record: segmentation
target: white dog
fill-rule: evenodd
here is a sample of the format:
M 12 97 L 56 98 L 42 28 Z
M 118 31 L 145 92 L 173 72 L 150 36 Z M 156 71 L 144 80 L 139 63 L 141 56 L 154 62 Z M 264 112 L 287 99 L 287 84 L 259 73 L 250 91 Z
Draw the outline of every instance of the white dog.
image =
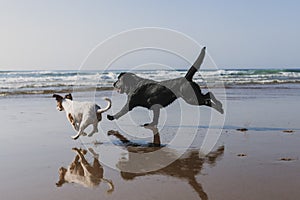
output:
M 72 95 L 71 94 L 65 95 L 65 97 L 59 96 L 61 95 L 54 94 L 53 97 L 56 98 L 57 104 L 57 108 L 60 112 L 61 111 L 65 110 L 66 112 L 67 117 L 72 125 L 75 131 L 77 131 L 77 134 L 71 137 L 75 140 L 79 138 L 78 137 L 82 135 L 87 135 L 84 131 L 88 126 L 92 124 L 93 125 L 93 129 L 91 133 L 87 136 L 91 137 L 94 133 L 98 132 L 98 122 L 100 122 L 102 118 L 102 113 L 107 111 L 111 106 L 111 100 L 108 98 L 104 98 L 108 103 L 107 107 L 103 109 L 99 108 L 101 107 L 96 104 L 91 102 L 83 102 L 73 101 Z

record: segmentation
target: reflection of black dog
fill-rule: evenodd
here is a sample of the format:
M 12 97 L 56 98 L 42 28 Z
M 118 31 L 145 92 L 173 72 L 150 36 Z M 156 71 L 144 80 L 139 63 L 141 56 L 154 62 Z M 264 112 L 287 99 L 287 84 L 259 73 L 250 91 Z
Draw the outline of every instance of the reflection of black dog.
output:
M 125 93 L 128 95 L 128 99 L 126 105 L 122 108 L 120 112 L 112 116 L 108 114 L 107 119 L 112 120 L 117 119 L 124 115 L 135 107 L 139 106 L 147 108 L 153 111 L 154 115 L 153 120 L 150 124 L 144 124 L 147 125 L 157 125 L 159 117 L 161 107 L 166 107 L 178 98 L 182 97 L 186 103 L 193 105 L 203 105 L 215 108 L 215 109 L 221 113 L 223 113 L 222 103 L 216 99 L 214 95 L 210 92 L 204 95 L 201 91 L 200 87 L 197 83 L 193 82 L 192 78 L 199 68 L 203 61 L 205 54 L 205 46 L 201 51 L 200 55 L 184 77 L 158 82 L 152 80 L 146 79 L 139 77 L 132 73 L 121 73 L 118 78 L 118 80 L 114 83 L 114 87 L 121 93 Z
M 117 131 L 112 130 L 108 131 L 108 135 L 112 135 L 119 139 L 128 151 L 128 159 L 120 160 L 117 166 L 121 171 L 121 175 L 123 179 L 128 180 L 132 180 L 137 177 L 147 176 L 152 175 L 159 175 L 175 177 L 187 181 L 190 186 L 194 189 L 202 200 L 208 200 L 208 195 L 204 190 L 201 183 L 197 180 L 196 176 L 200 174 L 204 164 L 209 164 L 210 166 L 214 166 L 218 160 L 222 158 L 225 149 L 224 146 L 220 146 L 216 151 L 213 151 L 204 157 L 199 155 L 199 150 L 193 149 L 187 150 L 179 159 L 175 159 L 176 155 L 174 150 L 168 149 L 168 147 L 162 148 L 163 147 L 160 143 L 159 134 L 157 128 L 150 128 L 153 132 L 154 137 L 152 142 L 147 145 L 141 144 L 136 143 L 129 140 L 123 135 Z M 146 154 L 159 150 L 160 150 L 156 157 L 157 159 L 161 158 L 165 160 L 175 160 L 166 166 L 154 171 L 144 172 L 140 172 L 141 168 L 143 171 L 149 163 L 153 164 L 153 160 L 148 160 Z M 145 153 L 145 159 L 141 160 L 140 153 Z M 129 171 L 134 171 L 134 173 Z

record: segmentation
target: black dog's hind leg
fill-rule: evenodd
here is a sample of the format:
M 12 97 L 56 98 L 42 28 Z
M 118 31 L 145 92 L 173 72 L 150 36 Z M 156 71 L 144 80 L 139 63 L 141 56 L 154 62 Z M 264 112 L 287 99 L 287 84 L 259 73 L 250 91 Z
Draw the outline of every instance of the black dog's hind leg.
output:
M 223 110 L 221 102 L 216 99 L 214 95 L 210 92 L 206 93 L 208 94 L 203 95 L 199 86 L 199 85 L 193 82 L 189 82 L 189 85 L 186 86 L 184 91 L 183 92 L 182 98 L 189 104 L 194 105 L 203 105 L 207 106 L 212 107 L 218 111 L 219 112 L 223 114 L 224 111 Z
M 158 124 L 160 114 L 160 110 L 162 106 L 157 104 L 155 106 L 154 104 L 151 108 L 151 109 L 153 112 L 153 121 L 150 123 L 145 123 L 144 126 L 154 126 Z
M 216 98 L 212 92 L 209 92 L 205 94 L 205 97 L 210 99 L 218 106 L 222 107 L 222 103 L 218 100 Z
M 214 93 L 209 92 L 204 95 L 204 96 L 206 100 L 209 100 L 211 105 L 209 106 L 212 107 L 222 114 L 224 113 L 224 111 L 222 107 L 222 103 L 216 99 L 214 95 L 212 94 Z

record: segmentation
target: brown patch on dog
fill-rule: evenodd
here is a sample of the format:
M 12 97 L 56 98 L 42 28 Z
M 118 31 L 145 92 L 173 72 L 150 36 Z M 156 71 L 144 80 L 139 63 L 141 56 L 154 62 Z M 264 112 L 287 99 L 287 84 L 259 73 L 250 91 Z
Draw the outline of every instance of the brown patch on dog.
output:
M 65 99 L 73 100 L 73 98 L 70 92 L 69 94 L 65 95 Z
M 70 112 L 68 115 L 68 118 L 70 122 L 74 127 L 75 125 L 75 121 L 72 115 L 71 114 Z
M 64 109 L 62 105 L 62 101 L 58 101 L 57 104 L 58 109 L 59 107 L 59 111 L 63 111 Z
M 97 120 L 100 122 L 102 119 L 102 113 L 96 113 L 97 117 Z
M 56 98 L 57 103 L 57 107 L 59 111 L 63 111 L 64 109 L 62 105 L 62 103 L 63 97 L 59 95 L 55 94 L 53 94 L 53 98 Z

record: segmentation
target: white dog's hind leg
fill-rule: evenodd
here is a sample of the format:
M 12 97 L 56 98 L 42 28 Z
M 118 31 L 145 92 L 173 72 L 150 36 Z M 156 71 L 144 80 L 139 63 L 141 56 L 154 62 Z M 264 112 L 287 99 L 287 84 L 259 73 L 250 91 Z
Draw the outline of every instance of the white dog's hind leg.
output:
M 98 127 L 97 129 L 98 123 L 94 123 L 93 125 L 93 129 L 91 133 L 90 132 L 88 136 L 90 137 L 94 135 L 93 134 L 98 132 Z

